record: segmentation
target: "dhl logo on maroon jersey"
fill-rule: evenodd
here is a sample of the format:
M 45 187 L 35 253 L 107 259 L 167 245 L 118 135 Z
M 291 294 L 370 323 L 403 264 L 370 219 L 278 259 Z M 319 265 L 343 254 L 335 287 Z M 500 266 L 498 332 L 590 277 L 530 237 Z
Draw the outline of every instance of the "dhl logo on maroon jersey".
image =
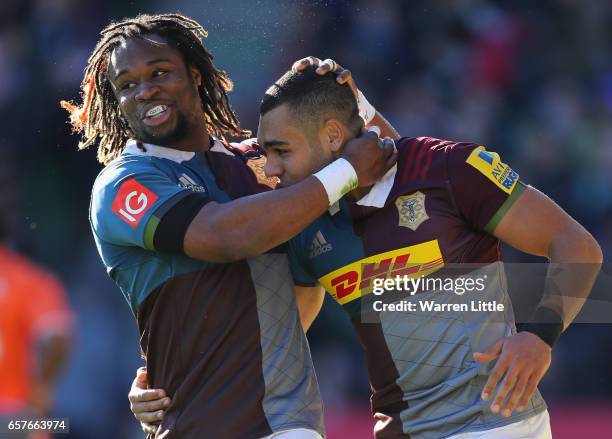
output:
M 359 260 L 327 274 L 319 279 L 320 284 L 330 293 L 335 300 L 341 304 L 345 304 L 372 292 L 374 279 L 381 278 L 394 278 L 398 276 L 414 278 L 428 275 L 443 267 L 444 263 L 437 239 L 427 242 L 382 253 Z

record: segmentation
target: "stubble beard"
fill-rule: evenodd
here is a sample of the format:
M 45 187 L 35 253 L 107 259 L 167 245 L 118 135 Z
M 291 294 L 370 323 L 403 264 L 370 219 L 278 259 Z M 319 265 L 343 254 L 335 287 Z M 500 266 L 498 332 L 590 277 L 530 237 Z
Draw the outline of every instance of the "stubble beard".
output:
M 142 142 L 171 148 L 174 144 L 187 136 L 189 128 L 189 125 L 185 116 L 181 113 L 177 113 L 177 119 L 176 126 L 168 132 L 162 133 L 157 133 L 153 132 L 154 128 L 152 129 L 146 126 L 140 125 L 139 132 L 135 133 L 138 140 Z

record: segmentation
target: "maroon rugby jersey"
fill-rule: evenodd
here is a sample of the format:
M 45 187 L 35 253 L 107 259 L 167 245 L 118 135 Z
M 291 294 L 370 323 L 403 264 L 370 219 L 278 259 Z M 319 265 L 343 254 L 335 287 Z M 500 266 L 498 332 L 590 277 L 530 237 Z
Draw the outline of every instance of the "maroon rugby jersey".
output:
M 483 431 L 525 419 L 544 410 L 545 404 L 537 391 L 525 411 L 506 418 L 491 413 L 480 395 L 491 367 L 475 362 L 472 353 L 484 350 L 514 330 L 512 310 L 505 286 L 499 240 L 491 234 L 505 213 L 524 190 L 517 173 L 501 161 L 500 156 L 479 145 L 423 137 L 401 139 L 397 142 L 398 164 L 358 202 L 343 199 L 337 209 L 323 215 L 290 242 L 290 258 L 294 279 L 297 284 L 311 286 L 320 283 L 348 313 L 365 352 L 372 392 L 372 409 L 377 421 L 376 438 L 408 437 L 416 439 L 440 438 L 470 431 Z M 486 279 L 484 290 L 473 294 L 460 295 L 457 287 L 450 291 L 422 291 L 412 297 L 391 292 L 383 295 L 372 294 L 375 279 L 387 279 L 407 275 L 414 279 L 450 278 L 457 275 L 453 264 L 461 264 L 461 276 Z M 504 312 L 451 311 L 440 309 L 421 310 L 418 302 L 464 305 L 471 299 L 504 304 Z M 397 304 L 401 299 L 416 304 L 416 311 L 381 311 L 378 300 L 386 304 Z M 468 267 L 462 264 L 480 264 Z

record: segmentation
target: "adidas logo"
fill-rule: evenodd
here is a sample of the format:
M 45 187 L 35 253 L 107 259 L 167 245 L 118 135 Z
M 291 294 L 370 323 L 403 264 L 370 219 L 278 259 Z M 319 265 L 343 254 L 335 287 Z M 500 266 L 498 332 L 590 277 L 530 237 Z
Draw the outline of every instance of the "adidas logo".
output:
M 185 174 L 182 174 L 179 178 L 179 186 L 184 188 L 189 189 L 195 192 L 202 192 L 202 193 L 206 192 L 206 191 L 205 187 L 199 185 L 191 178 Z
M 333 249 L 332 245 L 327 242 L 322 234 L 320 230 L 318 230 L 310 246 L 309 253 L 309 259 L 312 259 L 322 254 L 330 251 Z

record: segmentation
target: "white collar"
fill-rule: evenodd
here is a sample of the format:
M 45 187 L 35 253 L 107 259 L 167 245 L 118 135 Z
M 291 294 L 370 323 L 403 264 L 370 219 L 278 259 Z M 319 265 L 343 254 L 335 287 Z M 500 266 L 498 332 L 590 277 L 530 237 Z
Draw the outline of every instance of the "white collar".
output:
M 395 164 L 383 177 L 375 183 L 367 194 L 356 203 L 357 205 L 381 208 L 383 207 L 391 191 L 397 171 L 397 164 Z
M 164 147 L 152 144 L 144 144 L 146 151 L 142 151 L 137 145 L 137 141 L 133 139 L 129 139 L 126 143 L 124 151 L 132 154 L 146 156 L 152 156 L 169 159 L 178 163 L 192 159 L 196 152 L 177 150 L 178 149 Z M 210 151 L 218 152 L 233 156 L 234 154 L 229 150 L 225 146 L 218 138 L 212 138 L 213 142 L 210 148 Z
M 137 147 L 137 140 L 131 139 L 126 142 L 126 145 L 124 151 L 131 154 L 143 156 L 151 156 L 168 159 L 178 163 L 190 160 L 195 156 L 195 152 L 178 150 L 178 149 L 164 147 L 146 143 L 144 144 L 146 152 Z

